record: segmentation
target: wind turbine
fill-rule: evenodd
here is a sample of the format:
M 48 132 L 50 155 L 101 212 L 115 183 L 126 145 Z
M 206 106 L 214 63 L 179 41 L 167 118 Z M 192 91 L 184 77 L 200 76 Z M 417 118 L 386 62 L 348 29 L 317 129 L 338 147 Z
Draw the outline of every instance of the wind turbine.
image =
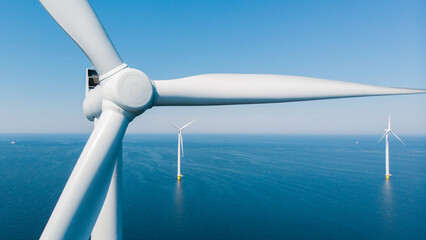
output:
M 168 121 L 168 123 L 175 127 L 178 131 L 178 150 L 177 157 L 178 161 L 177 168 L 177 179 L 180 180 L 183 175 L 181 173 L 181 169 L 180 165 L 181 161 L 181 153 L 183 158 L 184 156 L 183 143 L 182 130 L 187 127 L 199 119 L 196 119 L 186 124 L 180 128 L 176 125 Z
M 42 5 L 62 28 L 76 43 L 87 56 L 97 73 L 100 83 L 86 95 L 83 105 L 84 113 L 89 120 L 96 121 L 96 125 L 87 142 L 73 170 L 42 234 L 40 239 L 85 239 L 109 239 L 121 239 L 121 179 L 121 152 L 122 140 L 129 123 L 148 109 L 159 106 L 185 106 L 244 104 L 288 102 L 340 98 L 386 95 L 425 93 L 425 90 L 384 87 L 304 77 L 260 74 L 207 74 L 178 79 L 164 80 L 152 80 L 142 71 L 128 67 L 121 59 L 88 1 L 84 0 L 40 0 Z
M 385 154 L 386 164 L 386 179 L 389 179 L 391 175 L 389 171 L 389 145 L 388 138 L 390 134 L 394 135 L 399 141 L 405 145 L 406 145 L 391 129 L 391 120 L 389 115 L 388 123 L 388 127 L 389 128 L 385 129 L 385 133 L 382 137 L 378 142 L 380 142 L 385 136 L 386 146 Z

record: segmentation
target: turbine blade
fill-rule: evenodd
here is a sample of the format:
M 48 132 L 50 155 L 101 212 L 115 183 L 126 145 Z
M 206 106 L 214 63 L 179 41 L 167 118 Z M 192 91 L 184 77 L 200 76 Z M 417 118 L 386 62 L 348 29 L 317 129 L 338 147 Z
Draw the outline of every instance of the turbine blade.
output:
M 180 128 L 176 125 L 169 121 L 167 121 L 168 123 L 178 129 Z
M 385 133 L 380 139 L 378 142 L 380 142 L 388 133 L 389 132 L 385 132 Z
M 198 120 L 198 119 L 199 118 L 195 119 L 192 121 L 183 126 L 181 129 L 182 130 L 193 123 Z
M 390 131 L 399 141 L 405 145 L 407 144 L 401 140 L 393 131 Z
M 40 239 L 89 239 L 91 233 L 103 205 L 107 193 L 114 169 L 116 152 L 121 145 L 123 137 L 129 122 L 127 118 L 120 113 L 108 110 L 103 112 L 81 154 L 46 226 Z
M 329 80 L 293 76 L 258 74 L 204 74 L 185 78 L 169 80 L 158 80 L 154 81 L 156 88 L 156 100 L 155 105 L 160 106 L 170 106 L 177 105 L 181 106 L 210 105 L 220 105 L 243 104 L 283 102 L 302 101 L 339 98 L 401 94 L 425 93 L 426 90 L 409 89 L 384 87 Z
M 389 114 L 388 123 L 388 129 L 391 129 L 391 121 L 390 116 Z
M 40 0 L 41 3 L 48 12 L 62 28 L 77 44 L 81 48 L 95 68 L 101 79 L 109 72 L 113 73 L 125 67 L 121 59 L 110 40 L 98 18 L 87 0 Z
M 184 153 L 183 142 L 183 137 L 181 133 L 180 137 L 181 145 L 182 157 L 184 157 Z

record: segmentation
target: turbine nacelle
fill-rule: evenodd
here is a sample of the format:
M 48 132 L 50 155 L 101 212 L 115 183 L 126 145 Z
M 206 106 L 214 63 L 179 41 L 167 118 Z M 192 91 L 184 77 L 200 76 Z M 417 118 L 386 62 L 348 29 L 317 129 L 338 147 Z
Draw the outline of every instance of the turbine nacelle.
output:
M 83 102 L 83 110 L 84 114 L 88 120 L 93 121 L 94 121 L 95 118 L 99 118 L 102 112 L 102 86 L 98 84 L 95 88 L 87 92 L 86 96 Z

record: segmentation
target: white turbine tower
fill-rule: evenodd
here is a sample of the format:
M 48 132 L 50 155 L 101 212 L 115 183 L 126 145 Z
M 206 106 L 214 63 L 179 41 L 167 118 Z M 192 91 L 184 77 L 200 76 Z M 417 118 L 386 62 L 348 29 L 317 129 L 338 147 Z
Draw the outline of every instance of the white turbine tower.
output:
M 385 138 L 386 146 L 385 154 L 386 166 L 386 179 L 389 179 L 391 175 L 389 169 L 389 144 L 388 140 L 389 134 L 391 134 L 395 136 L 399 141 L 405 145 L 406 145 L 391 129 L 391 122 L 390 117 L 389 115 L 388 123 L 388 127 L 389 128 L 385 129 L 385 133 L 382 137 L 378 142 L 379 142 L 384 138 Z
M 43 6 L 67 34 L 71 37 L 87 56 L 97 73 L 100 83 L 87 94 L 83 106 L 84 113 L 89 120 L 96 120 L 96 124 L 75 166 L 42 234 L 41 239 L 89 239 L 92 233 L 92 239 L 121 239 L 121 179 L 121 150 L 122 140 L 128 125 L 133 119 L 152 107 L 162 106 L 247 104 L 303 101 L 339 98 L 386 95 L 424 93 L 426 90 L 383 87 L 369 85 L 303 77 L 260 74 L 208 74 L 169 80 L 152 80 L 142 71 L 128 67 L 121 59 L 88 1 L 84 0 L 40 0 Z M 100 236 L 96 233 L 107 233 Z
M 184 157 L 183 140 L 182 134 L 182 130 L 187 127 L 199 119 L 196 119 L 186 124 L 180 128 L 176 125 L 170 122 L 167 122 L 170 124 L 175 127 L 178 131 L 178 142 L 177 163 L 177 179 L 180 180 L 183 176 L 181 173 L 181 154 L 183 158 Z

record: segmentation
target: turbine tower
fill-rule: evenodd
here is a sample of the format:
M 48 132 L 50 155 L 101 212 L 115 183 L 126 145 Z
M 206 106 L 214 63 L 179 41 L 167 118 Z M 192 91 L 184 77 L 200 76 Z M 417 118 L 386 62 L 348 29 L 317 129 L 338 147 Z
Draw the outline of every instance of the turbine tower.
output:
M 121 197 L 121 177 L 122 140 L 128 126 L 133 119 L 153 107 L 164 106 L 193 106 L 272 103 L 386 95 L 425 93 L 426 90 L 384 87 L 304 77 L 262 74 L 208 74 L 169 80 L 152 80 L 144 72 L 129 67 L 123 62 L 90 4 L 87 0 L 39 0 L 52 17 L 88 57 L 99 77 L 99 83 L 88 92 L 83 104 L 83 112 L 89 120 L 97 122 L 78 160 L 41 235 L 41 239 L 66 239 L 81 240 L 114 239 L 122 239 L 121 228 L 121 211 L 118 207 Z M 106 237 L 95 234 L 109 232 L 110 229 L 116 229 Z
M 183 176 L 181 173 L 181 154 L 183 158 L 184 156 L 183 143 L 182 130 L 187 127 L 199 119 L 196 119 L 186 124 L 182 127 L 180 128 L 176 125 L 168 121 L 169 125 L 170 124 L 178 130 L 178 147 L 177 158 L 178 162 L 177 167 L 177 179 L 180 180 Z
M 385 129 L 385 133 L 382 137 L 378 142 L 379 142 L 384 138 L 385 138 L 386 146 L 385 152 L 386 168 L 386 177 L 387 181 L 389 179 L 391 175 L 389 169 L 389 145 L 388 138 L 390 134 L 394 135 L 399 141 L 405 145 L 406 145 L 391 129 L 391 120 L 389 115 L 388 123 L 388 127 L 389 128 Z

